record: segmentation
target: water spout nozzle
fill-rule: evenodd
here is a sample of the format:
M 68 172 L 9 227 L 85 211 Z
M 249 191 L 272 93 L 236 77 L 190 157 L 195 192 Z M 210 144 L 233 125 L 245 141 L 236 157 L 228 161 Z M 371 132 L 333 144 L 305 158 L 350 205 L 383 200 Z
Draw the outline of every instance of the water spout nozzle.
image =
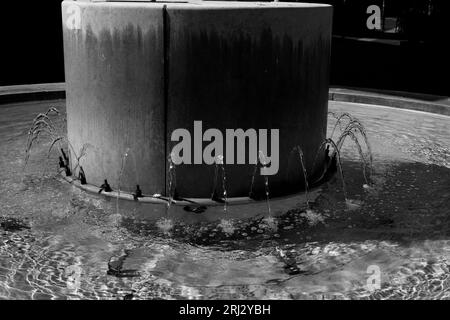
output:
M 139 185 L 137 185 L 135 193 L 133 194 L 134 200 L 138 200 L 138 199 L 143 197 L 143 195 L 142 190 L 141 190 Z
M 111 192 L 113 191 L 109 184 L 108 183 L 108 182 L 105 178 L 104 183 L 100 188 L 99 192 L 98 192 L 99 194 L 103 192 L 103 191 L 106 192 Z
M 81 185 L 86 185 L 87 183 L 86 177 L 84 171 L 83 167 L 80 166 L 79 175 L 78 177 L 80 181 Z
M 62 168 L 66 168 L 66 165 L 62 157 L 60 155 L 59 160 L 59 167 Z

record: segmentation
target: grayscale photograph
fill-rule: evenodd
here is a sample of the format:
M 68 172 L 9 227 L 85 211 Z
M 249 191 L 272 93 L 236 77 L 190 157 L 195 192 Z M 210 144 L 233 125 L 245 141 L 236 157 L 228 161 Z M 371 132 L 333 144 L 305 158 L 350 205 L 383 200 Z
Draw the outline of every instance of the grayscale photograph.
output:
M 291 319 L 281 316 L 285 300 L 450 300 L 450 169 L 449 2 L 445 0 L 336 0 L 314 3 L 309 1 L 111 0 L 37 0 L 8 2 L 0 11 L 0 300 L 117 300 L 174 301 L 159 306 L 168 319 Z

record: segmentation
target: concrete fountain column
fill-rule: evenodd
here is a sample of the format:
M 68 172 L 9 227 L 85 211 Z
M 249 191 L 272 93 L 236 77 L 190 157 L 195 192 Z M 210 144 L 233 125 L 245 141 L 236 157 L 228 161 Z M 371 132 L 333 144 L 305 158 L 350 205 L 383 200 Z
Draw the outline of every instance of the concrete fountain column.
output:
M 224 133 L 226 129 L 280 129 L 280 168 L 278 174 L 269 177 L 273 195 L 283 195 L 298 191 L 303 187 L 303 176 L 297 155 L 292 154 L 292 149 L 299 145 L 303 149 L 307 170 L 312 173 L 315 155 L 326 135 L 329 63 L 331 38 L 332 8 L 328 5 L 293 3 L 213 2 L 86 2 L 64 1 L 62 5 L 67 93 L 67 119 L 72 167 L 82 147 L 87 147 L 87 154 L 81 161 L 88 183 L 99 187 L 107 178 L 113 189 L 118 188 L 120 171 L 122 175 L 120 186 L 123 191 L 133 192 L 138 183 L 145 194 L 166 193 L 168 164 L 167 159 L 175 143 L 170 140 L 173 130 L 181 128 L 187 129 L 194 138 L 194 121 L 202 121 L 204 131 L 213 127 Z M 214 187 L 214 165 L 177 165 L 177 192 L 181 197 L 209 198 Z M 255 165 L 226 165 L 228 197 L 248 196 Z M 128 158 L 123 157 L 128 149 Z

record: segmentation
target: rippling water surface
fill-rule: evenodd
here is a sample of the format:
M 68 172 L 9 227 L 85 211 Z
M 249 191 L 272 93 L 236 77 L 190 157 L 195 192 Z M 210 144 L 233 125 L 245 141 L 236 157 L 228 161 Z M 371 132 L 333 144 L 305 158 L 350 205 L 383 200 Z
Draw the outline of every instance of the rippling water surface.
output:
M 381 107 L 330 102 L 330 112 L 349 112 L 365 125 L 374 155 L 374 187 L 366 191 L 358 155 L 352 144 L 344 145 L 342 156 L 349 197 L 355 205 L 350 210 L 346 207 L 339 177 L 327 183 L 309 211 L 294 208 L 278 219 L 277 231 L 260 222 L 232 221 L 206 222 L 194 228 L 179 221 L 168 231 L 145 217 L 143 205 L 131 203 L 121 204 L 118 213 L 115 200 L 87 194 L 57 179 L 55 154 L 47 161 L 48 142 L 43 140 L 32 152 L 29 165 L 24 171 L 24 153 L 29 125 L 35 115 L 55 105 L 64 112 L 64 101 L 0 105 L 0 298 L 7 299 L 262 299 L 446 299 L 450 297 L 450 117 Z M 366 286 L 373 268 L 380 271 L 381 286 L 375 288 Z M 121 274 L 108 274 L 108 261 L 120 262 Z M 330 116 L 329 131 L 334 125 Z

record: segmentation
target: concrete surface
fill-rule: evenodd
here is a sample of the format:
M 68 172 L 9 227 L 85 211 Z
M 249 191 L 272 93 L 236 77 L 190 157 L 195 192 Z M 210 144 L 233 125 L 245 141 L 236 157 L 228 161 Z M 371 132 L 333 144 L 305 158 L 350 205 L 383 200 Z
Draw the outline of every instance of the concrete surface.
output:
M 231 2 L 157 3 L 82 2 L 64 1 L 63 6 L 63 17 L 66 71 L 68 126 L 69 140 L 77 153 L 85 143 L 91 146 L 87 156 L 82 162 L 89 184 L 100 185 L 107 178 L 113 188 L 117 188 L 124 153 L 129 148 L 129 156 L 123 171 L 121 189 L 132 192 L 138 183 L 145 194 L 165 193 L 167 165 L 166 160 L 172 146 L 169 140 L 173 129 L 184 128 L 192 131 L 194 120 L 203 120 L 204 128 L 233 129 L 280 129 L 280 170 L 278 175 L 269 177 L 274 196 L 295 192 L 303 188 L 303 178 L 297 155 L 289 156 L 292 149 L 300 144 L 304 151 L 309 172 L 317 149 L 325 137 L 326 128 L 332 8 L 324 5 L 278 3 L 235 3 Z M 187 166 L 183 165 L 177 168 L 177 192 L 184 197 L 210 197 L 213 189 L 214 167 L 205 165 Z M 229 197 L 248 196 L 254 165 L 226 166 Z M 80 13 L 79 25 L 67 23 L 74 13 L 74 5 Z M 257 183 L 256 188 L 262 190 L 262 183 Z
M 75 152 L 79 153 L 84 144 L 89 146 L 87 155 L 81 162 L 89 183 L 100 186 L 106 178 L 114 189 L 118 188 L 124 155 L 129 147 L 129 155 L 123 168 L 121 190 L 135 191 L 137 183 L 145 193 L 165 193 L 165 126 L 163 37 L 162 4 L 145 5 L 136 3 L 96 3 L 67 1 L 62 3 L 64 35 L 65 69 L 66 77 L 68 138 Z M 79 28 L 69 29 L 66 23 L 72 13 L 73 4 L 79 8 L 81 17 Z M 75 162 L 75 154 L 71 151 L 72 167 Z
M 330 88 L 329 96 L 329 100 L 377 105 L 421 111 L 446 115 L 450 116 L 450 98 L 448 97 L 425 94 L 393 91 L 386 91 L 373 89 L 355 88 Z
M 65 83 L 44 83 L 42 84 L 19 85 L 7 86 L 0 86 L 0 104 L 29 101 L 40 100 L 65 99 Z
M 203 120 L 204 129 L 216 128 L 223 132 L 228 128 L 280 129 L 280 169 L 277 175 L 269 177 L 272 195 L 281 195 L 302 189 L 304 185 L 302 173 L 297 154 L 290 153 L 294 147 L 301 146 L 306 156 L 308 172 L 312 173 L 312 165 L 316 153 L 326 134 L 327 100 L 331 31 L 331 7 L 279 7 L 272 9 L 247 4 L 240 7 L 227 7 L 217 10 L 213 5 L 194 10 L 188 5 L 168 7 L 168 14 L 170 21 L 170 64 L 169 68 L 167 134 L 178 128 L 192 128 L 194 120 Z M 205 165 L 182 165 L 177 168 L 177 189 L 180 194 L 195 197 L 209 195 L 213 189 L 214 167 Z M 255 165 L 226 165 L 228 193 L 232 197 L 248 195 Z M 255 186 L 259 194 L 263 193 L 263 183 L 260 177 Z M 167 153 L 171 150 L 173 143 L 168 145 Z

